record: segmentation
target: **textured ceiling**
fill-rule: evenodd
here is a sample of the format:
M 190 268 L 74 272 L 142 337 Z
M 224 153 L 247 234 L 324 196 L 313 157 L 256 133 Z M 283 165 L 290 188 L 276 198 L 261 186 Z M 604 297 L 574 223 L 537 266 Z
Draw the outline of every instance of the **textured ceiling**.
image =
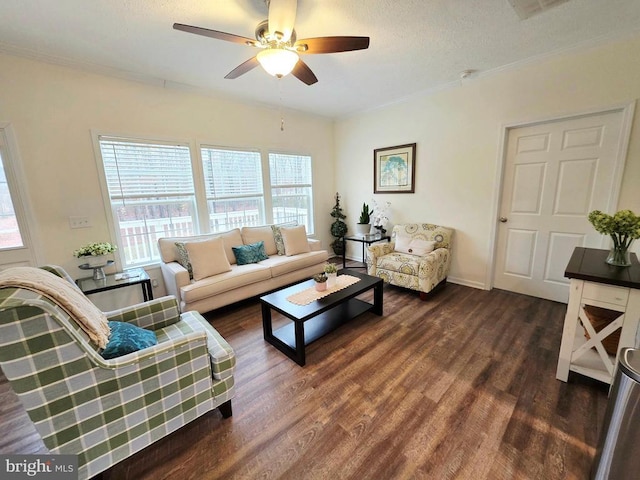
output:
M 336 35 L 371 36 L 369 50 L 325 55 L 308 55 L 303 57 L 320 81 L 308 87 L 290 75 L 279 81 L 257 68 L 235 80 L 223 79 L 227 73 L 257 52 L 252 48 L 173 30 L 173 22 L 195 25 L 253 38 L 256 25 L 268 16 L 264 0 L 0 0 L 0 51 L 164 85 L 196 89 L 272 105 L 279 105 L 330 117 L 339 117 L 396 101 L 419 92 L 426 91 L 459 81 L 461 72 L 469 69 L 477 71 L 476 75 L 527 59 L 640 31 L 640 0 L 571 0 L 521 21 L 512 4 L 524 0 L 299 0 L 295 27 L 299 38 Z

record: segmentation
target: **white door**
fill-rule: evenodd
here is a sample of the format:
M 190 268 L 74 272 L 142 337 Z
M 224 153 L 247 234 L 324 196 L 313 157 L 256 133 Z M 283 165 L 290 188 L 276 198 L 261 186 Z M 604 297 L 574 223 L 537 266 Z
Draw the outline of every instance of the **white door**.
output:
M 622 110 L 511 129 L 508 136 L 498 234 L 494 287 L 561 302 L 567 303 L 569 280 L 564 277 L 564 272 L 575 246 L 602 248 L 607 244 L 603 236 L 595 231 L 587 219 L 588 213 L 595 208 L 609 213 L 615 206 L 612 192 L 617 191 L 615 181 L 618 162 L 623 117 Z
M 37 265 L 31 242 L 31 238 L 28 229 L 27 214 L 28 207 L 21 172 L 11 155 L 11 149 L 9 148 L 7 130 L 0 125 L 0 270 L 13 266 Z

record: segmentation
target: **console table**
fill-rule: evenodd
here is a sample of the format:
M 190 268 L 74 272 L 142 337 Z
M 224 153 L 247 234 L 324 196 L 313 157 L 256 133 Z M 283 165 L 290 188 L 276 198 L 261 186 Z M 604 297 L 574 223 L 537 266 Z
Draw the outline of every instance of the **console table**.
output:
M 640 320 L 640 265 L 636 256 L 632 254 L 632 265 L 628 267 L 615 267 L 606 263 L 607 250 L 576 247 L 565 271 L 565 277 L 570 278 L 570 294 L 565 319 L 557 369 L 556 379 L 567 382 L 570 370 L 611 385 L 620 349 L 624 347 L 635 347 L 637 331 Z M 584 309 L 588 305 L 606 309 L 619 314 L 610 324 L 597 333 L 588 319 Z M 621 327 L 618 355 L 609 355 L 602 344 L 602 340 Z M 590 339 L 585 338 L 584 329 L 589 335 Z
M 140 285 L 142 289 L 143 299 L 145 302 L 153 299 L 152 285 L 151 280 L 145 270 L 141 268 L 128 270 L 119 274 L 107 274 L 104 279 L 99 280 L 95 280 L 91 277 L 77 279 L 76 283 L 81 290 L 87 295 L 130 286 L 135 285 Z

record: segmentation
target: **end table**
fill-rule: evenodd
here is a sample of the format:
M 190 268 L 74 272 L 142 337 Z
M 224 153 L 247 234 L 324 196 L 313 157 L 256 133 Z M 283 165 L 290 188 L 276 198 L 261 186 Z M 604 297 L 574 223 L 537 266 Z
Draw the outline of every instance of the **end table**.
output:
M 343 262 L 343 268 L 346 268 L 346 241 L 351 241 L 358 242 L 362 243 L 362 257 L 364 265 L 362 267 L 358 266 L 352 267 L 349 268 L 366 268 L 365 246 L 368 246 L 374 243 L 384 240 L 390 242 L 391 237 L 387 235 L 377 234 L 372 235 L 365 235 L 347 236 L 343 237 L 343 254 L 342 258 Z
M 144 301 L 148 301 L 153 299 L 151 280 L 146 271 L 142 268 L 138 268 L 115 274 L 107 274 L 104 279 L 96 280 L 91 277 L 82 278 L 75 280 L 78 286 L 86 295 L 136 285 L 141 285 Z

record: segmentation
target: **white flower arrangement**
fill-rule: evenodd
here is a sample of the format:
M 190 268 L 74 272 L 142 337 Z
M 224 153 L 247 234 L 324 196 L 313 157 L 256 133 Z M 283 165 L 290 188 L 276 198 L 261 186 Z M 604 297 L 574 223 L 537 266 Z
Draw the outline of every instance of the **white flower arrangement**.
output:
M 117 248 L 116 246 L 108 242 L 94 242 L 83 246 L 73 252 L 74 257 L 98 256 L 104 255 L 115 252 Z
M 389 201 L 385 202 L 382 204 L 378 204 L 375 199 L 372 199 L 373 211 L 374 212 L 373 219 L 373 226 L 382 231 L 389 221 L 388 214 L 391 204 Z

